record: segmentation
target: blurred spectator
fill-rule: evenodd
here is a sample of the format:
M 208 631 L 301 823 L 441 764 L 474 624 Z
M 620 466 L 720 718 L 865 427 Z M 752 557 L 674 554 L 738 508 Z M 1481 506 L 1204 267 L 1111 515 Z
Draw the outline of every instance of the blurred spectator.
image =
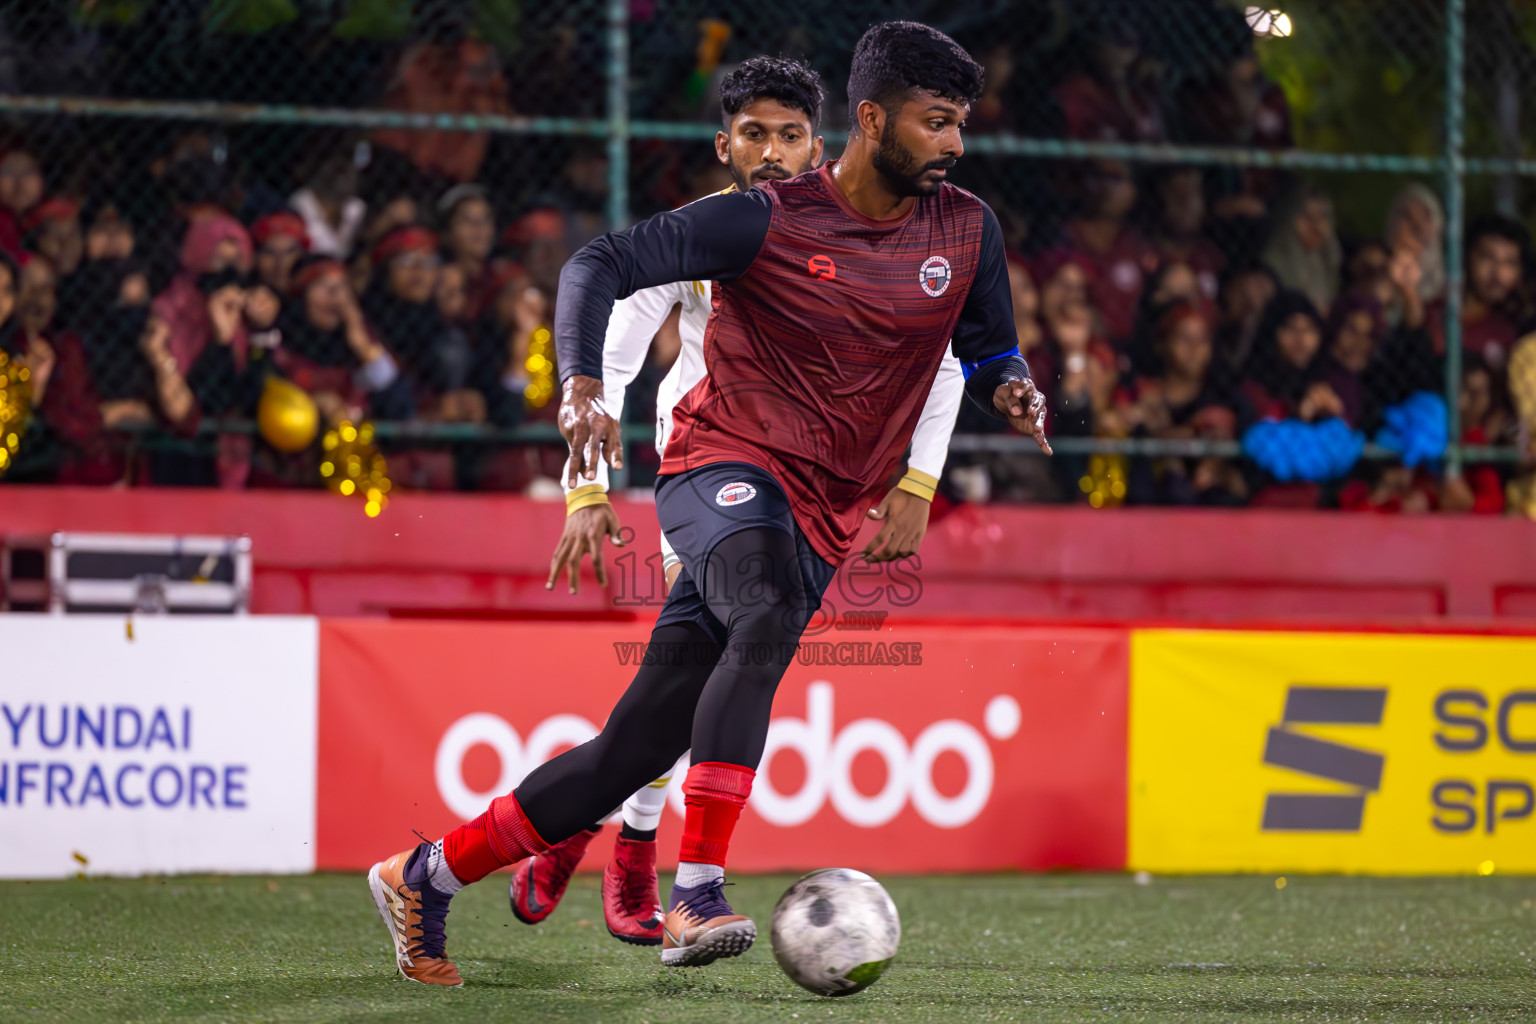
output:
M 25 344 L 25 361 L 33 373 L 32 403 L 46 428 L 50 443 L 57 446 L 53 471 L 60 482 L 90 484 L 112 483 L 121 478 L 123 465 L 103 443 L 98 400 L 91 388 L 85 353 L 77 336 L 57 322 L 57 274 L 47 257 L 24 252 L 16 297 L 17 319 Z
M 132 224 L 122 219 L 115 204 L 97 204 L 87 215 L 88 224 L 82 238 L 82 261 L 76 273 L 60 284 L 60 314 L 65 323 L 85 337 L 117 299 L 123 287 L 126 270 L 135 251 L 136 239 Z M 134 306 L 147 306 L 149 282 L 145 266 L 135 262 L 136 278 Z
M 485 417 L 481 397 L 468 389 L 472 355 L 468 337 L 445 319 L 439 306 L 439 289 L 442 267 L 435 236 L 424 227 L 410 226 L 389 233 L 372 249 L 373 279 L 361 305 L 368 319 L 411 380 L 415 396 L 415 415 L 437 422 L 475 422 Z M 456 278 L 462 302 L 462 273 L 455 270 Z
M 289 205 L 302 218 L 309 243 L 309 252 L 345 259 L 351 254 L 366 215 L 366 205 L 357 195 L 357 170 L 351 152 L 334 152 L 320 160 L 308 177 L 303 187 L 289 198 Z
M 558 412 L 558 373 L 548 327 L 551 303 L 524 266 L 502 261 L 497 266 L 493 302 L 478 331 L 475 378 L 491 421 L 503 427 L 524 423 L 553 423 Z M 487 489 L 520 491 L 553 484 L 563 472 L 567 453 L 563 444 L 523 445 L 487 453 L 479 474 L 479 485 Z
M 994 37 L 990 46 L 975 53 L 984 70 L 982 94 L 974 105 L 967 119 L 970 130 L 979 134 L 1012 133 L 1015 127 L 1015 113 L 1006 99 L 1010 82 L 1013 78 L 1016 63 L 1014 48 L 1007 40 Z
M 47 257 L 60 277 L 67 278 L 79 269 L 83 253 L 83 240 L 79 218 L 80 202 L 64 196 L 54 196 L 34 207 L 26 216 L 23 222 L 30 250 Z
M 400 57 L 383 100 L 383 107 L 413 113 L 503 115 L 512 113 L 497 54 L 489 45 L 468 38 L 469 5 L 421 5 L 416 15 L 422 19 L 420 41 L 407 47 Z M 405 155 L 425 174 L 461 183 L 477 179 L 485 159 L 490 137 L 484 132 L 433 132 L 385 130 L 374 133 L 374 143 Z
M 72 199 L 56 195 L 39 205 L 26 217 L 27 241 L 29 249 L 47 258 L 58 275 L 58 304 L 65 319 L 70 319 L 79 302 L 80 270 L 84 253 L 84 242 L 80 221 L 80 204 Z
M 154 411 L 156 396 L 151 368 L 138 348 L 149 317 L 150 292 L 146 270 L 131 259 L 105 258 L 87 260 L 78 276 L 77 304 L 73 309 L 61 310 L 67 326 L 78 334 L 85 351 L 91 387 L 101 402 L 99 409 L 104 427 L 109 429 L 130 424 L 150 425 L 156 422 Z
M 174 362 L 174 369 L 184 376 L 188 373 L 212 335 L 215 325 L 210 318 L 209 295 L 204 286 L 211 275 L 232 270 L 237 276 L 249 273 L 254 258 L 251 238 L 241 224 L 227 214 L 218 213 L 195 220 L 189 227 L 181 247 L 179 272 L 168 287 L 153 300 L 151 319 L 163 328 L 165 352 Z M 182 420 L 188 410 L 182 410 L 180 417 L 167 408 L 167 414 L 172 421 Z M 159 355 L 159 342 L 155 340 L 152 355 Z M 151 336 L 157 340 L 163 332 L 151 329 Z M 233 332 L 226 343 L 235 341 Z M 233 331 L 238 327 L 223 323 Z
M 250 271 L 253 258 L 250 238 L 242 225 L 227 214 L 217 213 L 194 219 L 181 246 L 181 269 L 166 290 L 156 297 L 140 345 L 154 373 L 158 414 L 183 434 L 196 431 L 205 409 L 214 419 L 235 412 L 238 397 L 228 382 L 235 372 L 225 370 L 227 364 L 243 370 L 247 353 L 244 278 Z M 220 436 L 217 462 L 211 466 L 204 459 L 165 454 L 156 459 L 157 482 L 243 487 L 249 474 L 250 437 L 228 434 Z
M 1385 340 L 1387 330 L 1381 306 L 1374 297 L 1352 292 L 1342 298 L 1329 316 L 1327 327 L 1327 349 L 1324 366 L 1324 378 L 1334 397 L 1325 414 L 1339 417 L 1355 429 L 1371 433 L 1378 424 L 1381 406 L 1367 380 L 1367 371 L 1371 369 Z
M 1466 236 L 1465 286 L 1462 307 L 1462 346 L 1464 351 L 1477 353 L 1493 369 L 1503 369 L 1520 334 L 1520 329 L 1528 320 L 1525 269 L 1530 263 L 1531 250 L 1529 234 L 1520 223 L 1496 213 L 1477 218 L 1469 225 Z M 1446 353 L 1444 303 L 1438 303 L 1427 314 L 1437 356 Z
M 343 419 L 411 413 L 409 391 L 392 358 L 369 332 L 346 281 L 344 266 L 332 257 L 313 256 L 302 259 L 294 270 L 292 297 L 284 303 L 263 283 L 244 289 L 237 274 L 227 271 L 205 277 L 201 283 L 207 291 L 216 344 L 207 345 L 187 380 L 202 415 L 254 418 L 266 378 L 280 374 L 311 394 L 323 420 L 331 426 Z M 279 452 L 259 439 L 243 436 L 221 438 L 219 476 L 224 485 L 305 485 L 317 479 L 314 449 L 292 455 Z M 243 322 L 250 344 L 244 350 L 233 345 L 236 322 Z
M 1347 290 L 1370 295 L 1378 301 L 1387 312 L 1389 322 L 1395 322 L 1392 312 L 1396 293 L 1391 277 L 1391 253 L 1384 242 L 1372 239 L 1360 243 L 1350 255 L 1347 264 L 1346 282 Z
M 475 382 L 484 398 L 489 420 L 501 428 L 515 427 L 525 419 L 526 410 L 525 392 L 532 381 L 526 366 L 533 334 L 547 321 L 550 308 L 545 296 L 520 264 L 498 260 L 493 266 L 490 305 L 476 325 Z
M 1536 334 L 1527 334 L 1515 346 L 1508 363 L 1508 394 L 1515 420 L 1516 440 L 1521 449 L 1522 461 L 1521 472 L 1510 481 L 1506 493 L 1511 511 L 1536 519 Z
M 1216 29 L 1203 74 L 1190 77 L 1180 92 L 1180 108 L 1189 142 L 1281 150 L 1292 145 L 1290 109 L 1281 88 L 1263 74 L 1255 49 L 1254 32 L 1240 9 L 1219 7 L 1213 14 Z M 1244 188 L 1243 193 L 1262 200 L 1268 197 L 1262 189 Z
M 607 230 L 608 160 L 606 145 L 599 140 L 578 139 L 570 146 L 570 154 L 563 166 L 556 194 L 565 215 L 567 241 L 574 247 L 579 247 Z M 670 203 L 669 208 L 692 200 L 705 193 L 691 190 L 698 185 L 692 185 L 679 203 Z M 718 171 L 720 162 L 704 160 L 704 165 L 712 163 Z
M 1219 247 L 1202 233 L 1206 211 L 1202 171 L 1197 168 L 1178 167 L 1160 172 L 1154 177 L 1151 191 L 1155 209 L 1151 221 L 1151 239 L 1161 261 L 1176 260 L 1186 263 L 1198 278 L 1200 292 L 1207 301 L 1217 300 L 1219 280 L 1226 261 Z
M 1059 250 L 1040 259 L 1034 269 L 1044 283 L 1043 291 L 1037 291 L 1028 265 L 1018 254 L 1009 254 L 1008 265 L 1017 340 L 1037 385 L 1046 398 L 1048 432 L 1056 436 L 1091 436 L 1094 432 L 1096 408 L 1106 403 L 1113 386 L 1115 354 L 1098 336 L 1094 313 L 1087 300 L 1088 265 L 1085 257 Z M 1010 501 L 1056 501 L 1076 491 L 1074 484 L 1081 472 L 1082 457 L 1062 456 L 1050 461 L 1025 453 L 985 455 L 956 474 L 973 500 L 992 498 Z M 960 430 L 970 433 L 1003 433 L 1006 425 L 962 404 Z M 971 479 L 982 469 L 987 475 L 985 481 Z
M 1030 279 L 1031 283 L 1038 282 L 1040 326 L 1045 330 L 1042 339 L 1048 338 L 1051 324 L 1085 315 L 1090 319 L 1092 336 L 1102 339 L 1104 327 L 1103 320 L 1092 301 L 1096 271 L 1091 260 L 1083 254 L 1068 249 L 1057 249 L 1043 255 L 1035 261 Z
M 1439 498 L 1433 478 L 1428 474 L 1397 463 L 1386 463 L 1365 468 L 1367 479 L 1353 479 L 1341 487 L 1338 499 L 1340 509 L 1348 511 L 1391 513 L 1425 513 L 1435 510 Z
M 1190 264 L 1182 260 L 1174 259 L 1162 263 L 1146 280 L 1138 306 L 1133 337 L 1120 361 L 1121 368 L 1142 376 L 1153 374 L 1158 363 L 1155 340 L 1158 317 L 1174 302 L 1185 302 L 1201 305 L 1211 312 L 1214 308 L 1204 295 L 1198 277 Z M 1216 359 L 1213 372 L 1221 376 L 1226 370 L 1221 361 Z M 1221 377 L 1229 384 L 1231 378 Z
M 1136 312 L 1145 276 L 1157 268 L 1156 251 L 1126 220 L 1136 203 L 1136 185 L 1128 165 L 1115 161 L 1096 161 L 1088 171 L 1084 183 L 1082 213 L 1064 225 L 1065 247 L 1086 257 L 1095 270 L 1090 286 L 1093 304 L 1101 315 L 1110 341 L 1118 347 L 1128 343 L 1134 329 Z
M 1342 265 L 1342 247 L 1336 232 L 1332 200 L 1318 188 L 1302 188 L 1293 192 L 1276 217 L 1274 232 L 1264 250 L 1264 260 L 1285 287 L 1304 293 L 1323 315 L 1327 315 L 1338 292 Z
M 1023 256 L 1013 250 L 1007 253 L 1007 266 L 1014 317 L 1015 331 L 1021 354 L 1027 359 L 1044 338 L 1040 324 L 1040 295 L 1027 262 Z
M 25 360 L 27 353 L 27 340 L 20 328 L 17 312 L 17 295 L 19 286 L 20 270 L 18 263 L 8 252 L 0 251 L 0 348 L 10 358 Z M 34 396 L 37 383 L 34 379 Z
M 449 190 L 438 203 L 439 216 L 443 226 L 443 247 L 450 265 L 456 267 L 461 275 L 467 306 L 467 317 L 473 319 L 482 314 L 491 299 L 492 275 L 489 261 L 496 238 L 496 221 L 494 212 L 484 189 L 477 185 L 461 185 Z
M 1419 299 L 1426 304 L 1442 299 L 1446 281 L 1444 228 L 1446 219 L 1437 193 L 1422 184 L 1414 183 L 1402 189 L 1394 200 L 1387 218 L 1384 240 L 1390 258 L 1402 254 L 1418 263 L 1419 271 L 1417 294 Z
M 1260 263 L 1244 263 L 1229 266 L 1221 281 L 1218 297 L 1218 320 L 1215 336 L 1215 357 L 1218 370 L 1229 380 L 1238 380 L 1250 360 L 1257 331 L 1267 308 L 1280 289 L 1273 271 Z
M 1146 80 L 1140 36 L 1131 18 L 1122 10 L 1104 10 L 1095 15 L 1087 29 L 1087 67 L 1056 86 L 1056 97 L 1063 120 L 1064 133 L 1066 138 L 1112 142 L 1159 142 L 1165 137 L 1162 115 L 1156 103 L 1156 84 Z
M 1181 138 L 1189 143 L 1266 149 L 1287 149 L 1293 145 L 1290 108 L 1281 89 L 1264 75 L 1254 48 L 1254 34 L 1241 9 L 1215 6 L 1213 44 L 1203 70 L 1190 77 L 1179 90 L 1177 107 L 1183 118 Z M 1234 259 L 1256 256 L 1262 229 L 1284 177 L 1280 172 L 1264 169 L 1232 167 L 1214 172 L 1213 229 L 1218 242 Z
M 1371 295 L 1353 292 L 1340 297 L 1327 321 L 1323 378 L 1338 398 L 1338 415 L 1352 427 L 1372 436 L 1381 424 L 1381 412 L 1387 407 L 1403 401 L 1416 391 L 1433 389 L 1436 384 L 1426 331 L 1407 324 L 1389 329 L 1380 303 Z
M 303 218 L 290 211 L 284 210 L 261 217 L 251 227 L 252 240 L 255 247 L 255 264 L 257 279 L 279 296 L 287 295 L 292 285 L 292 276 L 295 265 L 309 248 L 310 242 Z
M 570 254 L 565 217 L 559 209 L 551 206 L 536 206 L 526 212 L 510 225 L 503 234 L 501 244 L 511 258 L 523 265 L 535 285 L 544 291 L 546 297 L 552 298 L 557 290 L 560 271 Z
M 1041 338 L 1032 357 L 1032 376 L 1040 382 L 1049 402 L 1048 412 L 1060 433 L 1088 435 L 1094 432 L 1096 414 L 1106 408 L 1112 394 L 1117 371 L 1116 353 L 1101 335 L 1101 326 L 1089 299 L 1091 275 L 1085 258 L 1071 254 L 1061 254 L 1041 260 L 1036 269 L 1043 283 L 1038 302 Z M 1010 266 L 1010 278 L 1021 277 L 1021 284 L 1029 280 L 1022 265 Z
M 1263 311 L 1254 336 L 1253 349 L 1240 386 L 1241 414 L 1245 430 L 1256 422 L 1294 420 L 1312 424 L 1341 414 L 1341 403 L 1323 377 L 1323 322 L 1310 300 L 1299 292 L 1279 291 Z M 1316 508 L 1323 490 L 1311 479 L 1276 481 L 1261 459 L 1250 465 L 1251 504 L 1261 507 Z
M 1116 410 L 1108 416 L 1116 425 L 1115 432 L 1143 438 L 1230 440 L 1236 435 L 1236 416 L 1229 399 L 1221 392 L 1212 373 L 1211 325 L 1207 312 L 1197 303 L 1177 302 L 1159 313 L 1155 334 L 1159 371 L 1156 376 L 1139 378 L 1118 396 Z M 1139 504 L 1208 505 L 1241 505 L 1246 497 L 1246 485 L 1236 465 L 1225 459 L 1210 457 L 1198 459 L 1162 458 L 1136 460 L 1130 475 L 1128 501 Z
M 1507 386 L 1502 374 L 1493 369 L 1478 355 L 1470 352 L 1464 365 L 1459 402 L 1463 445 L 1505 445 L 1515 442 L 1518 433 L 1509 407 Z M 1443 511 L 1501 514 L 1505 510 L 1506 499 L 1504 482 L 1497 466 L 1473 463 L 1464 466 L 1461 475 L 1446 478 L 1441 488 L 1439 505 Z
M 45 184 L 38 160 L 29 150 L 14 147 L 0 156 L 0 248 L 13 257 L 19 256 L 23 249 L 23 218 L 44 199 Z
M 136 239 L 131 225 L 120 217 L 115 206 L 108 204 L 95 209 L 84 237 L 84 263 L 60 290 L 59 322 L 78 335 L 85 352 L 90 385 L 99 400 L 103 426 L 109 429 L 130 424 L 149 425 L 155 423 L 156 394 L 151 369 L 138 348 L 148 319 L 151 294 L 147 269 L 133 257 Z
M 441 268 L 435 296 L 435 304 L 444 325 L 443 351 L 452 352 L 459 365 L 453 372 L 455 387 L 441 397 L 437 415 L 447 421 L 478 423 L 486 421 L 485 397 L 474 387 L 473 372 L 474 344 L 471 338 L 472 324 L 469 281 L 462 265 L 449 263 Z
M 368 322 L 349 283 L 344 266 L 332 257 L 309 255 L 296 265 L 290 297 L 283 302 L 278 322 L 281 342 L 269 356 L 273 367 L 313 396 L 324 420 L 332 424 L 342 419 L 409 419 L 415 413 L 410 388 L 397 363 Z
M 1281 291 L 1264 311 L 1255 335 L 1253 350 L 1242 384 L 1242 391 L 1251 419 L 1298 419 L 1307 422 L 1342 414 L 1342 404 L 1323 378 L 1322 357 L 1323 323 L 1311 301 L 1299 292 Z

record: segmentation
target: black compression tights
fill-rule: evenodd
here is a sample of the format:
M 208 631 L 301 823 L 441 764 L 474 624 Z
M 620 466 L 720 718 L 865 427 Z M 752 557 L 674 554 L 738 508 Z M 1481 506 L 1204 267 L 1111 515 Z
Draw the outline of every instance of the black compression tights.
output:
M 517 800 L 537 832 L 548 843 L 560 842 L 608 814 L 633 792 L 663 774 L 691 744 L 693 762 L 722 762 L 756 768 L 763 753 L 773 698 L 811 613 L 812 598 L 800 571 L 794 537 L 774 528 L 754 528 L 730 535 L 718 544 L 703 581 L 710 609 L 727 626 L 727 644 L 723 651 L 700 626 L 689 623 L 660 624 L 653 631 L 647 658 L 596 738 L 534 769 L 516 790 Z

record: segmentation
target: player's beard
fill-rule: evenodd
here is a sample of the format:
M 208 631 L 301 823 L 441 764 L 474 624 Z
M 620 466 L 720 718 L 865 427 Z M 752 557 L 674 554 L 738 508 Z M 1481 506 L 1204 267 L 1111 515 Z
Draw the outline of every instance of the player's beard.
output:
M 942 186 L 942 181 L 923 178 L 928 171 L 941 169 L 949 170 L 956 164 L 956 159 L 948 158 L 922 163 L 914 153 L 898 142 L 894 130 L 889 130 L 883 135 L 873 159 L 873 166 L 896 194 L 902 196 L 919 196 L 936 194 Z

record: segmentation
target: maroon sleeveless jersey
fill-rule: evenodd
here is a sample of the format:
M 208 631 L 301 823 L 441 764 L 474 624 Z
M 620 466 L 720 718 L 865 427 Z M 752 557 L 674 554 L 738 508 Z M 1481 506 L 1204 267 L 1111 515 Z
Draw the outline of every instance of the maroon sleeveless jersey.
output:
M 769 471 L 785 489 L 800 527 L 818 554 L 835 564 L 846 558 L 870 507 L 877 502 L 909 442 L 978 271 L 986 207 L 972 195 L 947 183 L 934 195 L 917 197 L 906 217 L 874 221 L 850 207 L 834 184 L 829 165 L 794 179 L 758 185 L 772 198 L 771 218 L 761 249 L 745 273 L 713 287 L 713 312 L 703 341 L 707 375 L 677 404 L 661 472 L 667 475 L 722 461 L 744 461 Z

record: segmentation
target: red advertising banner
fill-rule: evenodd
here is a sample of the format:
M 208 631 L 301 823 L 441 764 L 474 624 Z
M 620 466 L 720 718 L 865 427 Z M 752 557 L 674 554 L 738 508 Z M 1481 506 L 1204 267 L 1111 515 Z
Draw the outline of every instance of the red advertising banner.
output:
M 969 871 L 1007 869 L 1120 869 L 1125 865 L 1128 633 L 1118 629 L 910 626 L 871 632 L 827 632 L 806 643 L 779 691 L 764 761 L 732 847 L 732 868 L 748 871 L 807 869 L 835 864 L 880 872 Z M 594 735 L 638 664 L 648 625 L 326 620 L 321 623 L 317 863 L 320 868 L 359 869 L 414 842 L 413 831 L 434 838 L 480 811 L 539 763 Z M 662 821 L 662 862 L 673 863 L 682 806 L 674 783 L 671 813 Z M 600 868 L 607 850 L 594 848 L 587 866 Z

